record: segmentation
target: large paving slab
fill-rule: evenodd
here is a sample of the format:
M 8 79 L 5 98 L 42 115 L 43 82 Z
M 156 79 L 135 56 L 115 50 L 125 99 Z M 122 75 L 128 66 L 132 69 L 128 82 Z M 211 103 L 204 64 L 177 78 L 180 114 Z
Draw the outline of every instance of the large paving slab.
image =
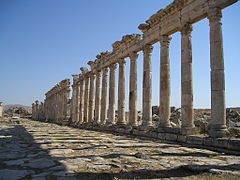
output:
M 59 125 L 28 120 L 20 120 L 18 124 L 0 122 L 0 179 L 6 180 L 23 179 L 33 179 L 37 180 L 52 179 L 147 179 L 162 179 L 160 178 L 179 179 L 240 179 L 240 156 L 232 155 L 216 152 L 210 150 L 188 147 L 177 144 L 163 142 L 156 140 L 100 132 L 84 130 Z

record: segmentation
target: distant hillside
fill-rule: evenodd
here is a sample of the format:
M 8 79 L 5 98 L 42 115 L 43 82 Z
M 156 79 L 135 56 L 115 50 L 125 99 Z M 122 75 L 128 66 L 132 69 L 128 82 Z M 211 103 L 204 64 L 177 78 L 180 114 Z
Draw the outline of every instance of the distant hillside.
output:
M 18 104 L 15 104 L 11 105 L 3 105 L 3 110 L 5 111 L 11 108 L 17 108 L 21 107 L 25 109 L 30 113 L 32 112 L 32 108 L 30 106 L 26 106 Z

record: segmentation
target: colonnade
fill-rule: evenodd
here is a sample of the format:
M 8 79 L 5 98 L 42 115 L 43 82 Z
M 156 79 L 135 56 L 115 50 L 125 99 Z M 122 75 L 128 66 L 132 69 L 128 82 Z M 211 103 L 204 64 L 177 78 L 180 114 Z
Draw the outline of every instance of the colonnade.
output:
M 193 28 L 192 24 L 204 18 L 208 18 L 210 30 L 211 93 L 211 112 L 212 120 L 209 127 L 209 135 L 213 137 L 222 137 L 227 135 L 225 103 L 225 90 L 224 67 L 222 27 L 221 19 L 222 17 L 222 9 L 236 2 L 236 0 L 176 0 L 165 8 L 160 10 L 149 18 L 144 24 L 140 24 L 138 28 L 141 30 L 142 34 L 135 34 L 123 36 L 121 41 L 117 41 L 112 44 L 112 52 L 103 52 L 96 56 L 96 60 L 87 62 L 91 70 L 84 67 L 80 68 L 81 73 L 73 76 L 71 114 L 71 122 L 76 126 L 89 125 L 106 126 L 129 127 L 145 131 L 153 128 L 152 115 L 152 58 L 153 44 L 160 42 L 160 77 L 159 106 L 160 118 L 158 127 L 154 127 L 159 132 L 173 132 L 170 120 L 170 100 L 171 88 L 169 48 L 171 40 L 171 35 L 177 32 L 181 32 L 181 113 L 182 127 L 175 132 L 185 135 L 189 135 L 197 133 L 194 123 L 193 96 L 192 55 L 192 35 Z M 137 64 L 139 51 L 143 51 L 143 74 L 142 97 L 142 121 L 139 123 L 137 114 L 138 94 L 137 89 L 138 69 Z M 57 120 L 60 116 L 55 109 L 59 107 L 55 87 L 52 91 L 46 94 L 46 105 L 47 117 Z M 129 78 L 129 103 L 127 108 L 126 101 L 126 79 Z M 130 77 L 126 77 L 126 57 L 130 59 Z M 129 121 L 126 120 L 126 110 L 129 109 Z M 116 67 L 119 71 L 117 85 L 116 81 Z M 117 102 L 117 108 L 115 99 L 116 93 L 118 87 Z
M 45 113 L 44 109 L 44 105 L 43 102 L 39 102 L 37 99 L 34 104 L 33 102 L 32 105 L 32 119 L 37 120 L 45 120 L 45 116 L 44 111 Z
M 70 112 L 68 103 L 71 103 L 69 102 L 70 96 L 70 80 L 68 79 L 64 79 L 66 80 L 63 80 L 44 95 L 46 95 L 46 98 L 44 102 L 44 108 L 45 116 L 46 120 L 54 121 L 60 123 L 65 122 L 63 121 L 68 121 L 70 117 Z

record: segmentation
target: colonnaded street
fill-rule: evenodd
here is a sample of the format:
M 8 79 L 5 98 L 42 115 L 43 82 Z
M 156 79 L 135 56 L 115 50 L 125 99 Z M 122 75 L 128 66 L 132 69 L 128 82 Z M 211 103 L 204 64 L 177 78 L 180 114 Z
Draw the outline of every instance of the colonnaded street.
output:
M 32 179 L 36 180 L 53 179 L 131 179 L 209 179 L 240 179 L 240 156 L 227 154 L 178 144 L 174 144 L 151 139 L 100 132 L 84 130 L 48 123 L 23 119 L 18 120 L 5 120 L 0 122 L 0 179 L 6 180 L 21 179 Z

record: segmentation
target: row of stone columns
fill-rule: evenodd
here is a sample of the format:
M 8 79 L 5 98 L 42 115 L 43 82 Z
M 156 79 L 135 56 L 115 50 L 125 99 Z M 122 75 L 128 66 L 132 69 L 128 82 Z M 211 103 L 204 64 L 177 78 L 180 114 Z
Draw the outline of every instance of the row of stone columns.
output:
M 211 72 L 211 113 L 212 119 L 209 132 L 211 136 L 221 137 L 227 135 L 226 120 L 225 97 L 224 61 L 223 56 L 223 49 L 221 19 L 222 15 L 220 9 L 214 8 L 209 11 L 208 16 L 210 28 L 210 50 Z M 181 29 L 181 108 L 182 130 L 182 134 L 190 134 L 194 133 L 194 129 L 195 127 L 194 122 L 193 99 L 193 87 L 192 64 L 192 46 L 191 39 L 192 25 L 186 22 Z M 160 124 L 161 127 L 170 127 L 170 120 L 169 122 L 170 115 L 170 79 L 169 56 L 169 43 L 170 39 L 168 35 L 164 35 L 160 37 L 161 50 L 160 73 L 160 117 L 161 115 Z
M 37 120 L 43 120 L 45 119 L 44 108 L 45 110 L 44 104 L 43 102 L 35 101 L 36 102 L 32 104 L 32 119 Z
M 66 80 L 63 80 L 44 95 L 46 95 L 46 98 L 44 102 L 44 119 L 52 121 L 56 121 L 58 123 L 63 123 L 69 120 L 70 116 L 70 109 L 69 111 L 70 106 L 67 104 L 71 103 L 69 102 L 70 98 L 70 80 L 68 79 L 64 79 Z M 74 94 L 73 94 L 73 96 L 78 96 Z M 37 119 L 40 120 L 44 120 L 42 119 Z M 73 111 L 72 114 L 74 114 Z
M 126 125 L 127 123 L 125 115 L 126 113 L 126 63 L 125 58 L 119 58 L 112 64 L 100 68 L 102 63 L 109 57 L 109 52 L 99 54 L 95 62 L 90 61 L 91 71 L 89 71 L 85 68 L 81 68 L 81 74 L 77 75 L 73 75 L 72 114 L 72 122 L 77 125 L 85 123 Z M 217 8 L 209 9 L 208 16 L 210 27 L 210 50 L 211 72 L 211 103 L 212 119 L 210 127 L 210 135 L 218 137 L 226 135 L 225 92 L 224 65 L 223 54 L 221 20 L 221 10 Z M 181 33 L 181 116 L 182 122 L 181 133 L 186 135 L 196 133 L 196 129 L 194 123 L 193 98 L 192 54 L 192 50 L 191 33 L 193 29 L 191 23 L 186 21 L 178 28 Z M 160 49 L 160 88 L 159 97 L 160 111 L 159 130 L 166 130 L 171 127 L 170 118 L 170 96 L 171 92 L 170 81 L 170 69 L 169 46 L 171 39 L 170 35 L 166 34 L 162 34 L 160 29 L 159 35 Z M 153 48 L 152 44 L 146 44 L 142 46 L 143 56 L 143 69 L 142 114 L 143 114 L 141 128 L 145 129 L 153 125 L 152 120 L 152 54 Z M 138 69 L 137 64 L 138 52 L 131 52 L 127 55 L 130 59 L 129 110 L 129 124 L 134 127 L 139 126 L 137 112 L 137 85 Z M 46 95 L 46 106 L 48 109 L 47 117 L 54 118 L 58 118 L 59 106 L 62 112 L 66 106 L 61 106 L 61 100 L 58 96 L 64 97 L 60 94 L 55 95 L 52 91 Z M 127 35 L 120 41 L 113 43 L 115 53 L 124 45 L 131 43 L 131 41 L 139 40 L 139 36 L 133 35 Z M 119 68 L 118 83 L 118 95 L 117 122 L 115 119 L 115 112 L 116 104 L 115 100 L 116 84 L 116 73 L 117 63 Z M 138 26 L 145 34 L 147 25 Z

